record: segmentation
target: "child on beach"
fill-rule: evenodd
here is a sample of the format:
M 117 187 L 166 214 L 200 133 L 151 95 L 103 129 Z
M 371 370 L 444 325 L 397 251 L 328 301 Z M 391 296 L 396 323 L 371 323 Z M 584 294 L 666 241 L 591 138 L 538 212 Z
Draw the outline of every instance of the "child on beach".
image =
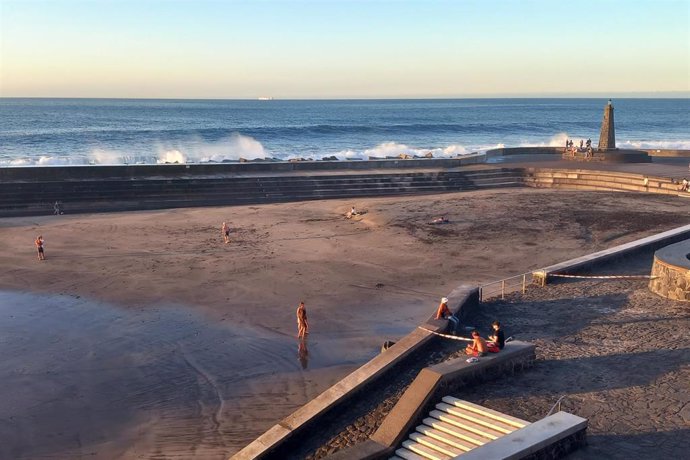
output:
M 486 356 L 488 349 L 486 341 L 480 336 L 478 331 L 475 330 L 471 333 L 473 341 L 474 342 L 466 347 L 465 352 L 468 356 L 481 357 Z
M 352 206 L 350 211 L 346 214 L 346 218 L 349 219 L 350 219 L 354 216 L 355 216 L 359 214 L 356 210 L 355 206 Z
M 35 244 L 37 249 L 38 261 L 45 260 L 44 249 L 44 241 L 42 235 L 39 235 L 35 241 Z
M 499 321 L 494 321 L 492 324 L 493 334 L 488 336 L 488 340 L 497 346 L 501 350 L 505 347 L 505 337 L 504 332 Z
M 454 334 L 459 324 L 459 319 L 452 313 L 448 307 L 448 298 L 443 297 L 439 306 L 436 314 L 435 319 L 447 319 L 451 327 L 451 333 Z
M 229 239 L 230 229 L 226 222 L 223 222 L 221 232 L 224 238 L 225 245 L 226 243 L 227 245 L 230 241 Z
M 308 324 L 307 315 L 304 302 L 301 301 L 298 307 L 296 312 L 298 331 L 298 338 L 305 338 L 308 333 L 308 328 L 309 328 Z

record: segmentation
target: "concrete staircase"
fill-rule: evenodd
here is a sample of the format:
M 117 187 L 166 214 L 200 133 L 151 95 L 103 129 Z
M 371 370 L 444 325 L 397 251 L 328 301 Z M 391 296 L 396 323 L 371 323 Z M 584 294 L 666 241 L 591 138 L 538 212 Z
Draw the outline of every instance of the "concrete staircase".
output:
M 635 192 L 678 195 L 678 185 L 673 183 L 670 178 L 647 177 L 645 182 L 645 176 L 630 173 L 587 170 L 541 169 L 527 169 L 524 173 L 524 185 L 539 188 L 556 188 L 574 190 L 612 191 Z
M 140 209 L 158 209 L 182 207 L 236 205 L 341 198 L 442 193 L 483 189 L 522 186 L 520 170 L 508 169 L 488 169 L 461 171 L 450 170 L 396 173 L 318 174 L 263 175 L 218 177 L 148 178 L 111 178 L 96 180 L 73 180 L 9 181 L 0 183 L 0 216 L 52 214 L 54 201 L 60 201 L 66 213 L 117 211 Z
M 422 460 L 445 460 L 454 458 L 497 439 L 529 425 L 531 423 L 447 395 L 423 421 L 395 453 L 391 459 Z

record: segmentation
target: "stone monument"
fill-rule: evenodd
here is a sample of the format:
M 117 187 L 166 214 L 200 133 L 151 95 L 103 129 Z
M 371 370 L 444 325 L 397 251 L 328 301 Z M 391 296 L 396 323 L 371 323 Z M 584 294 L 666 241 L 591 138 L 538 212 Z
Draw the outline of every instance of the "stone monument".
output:
M 616 150 L 615 141 L 614 114 L 614 109 L 610 98 L 604 110 L 604 115 L 601 127 L 598 149 L 600 151 L 605 151 Z

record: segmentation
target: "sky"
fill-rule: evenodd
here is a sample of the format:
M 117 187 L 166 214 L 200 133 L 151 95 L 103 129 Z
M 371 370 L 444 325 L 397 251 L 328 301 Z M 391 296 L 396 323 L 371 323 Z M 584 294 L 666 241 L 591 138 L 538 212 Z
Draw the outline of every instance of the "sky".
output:
M 672 95 L 690 95 L 690 0 L 580 0 L 576 2 L 551 0 L 407 0 L 301 0 L 237 0 L 217 1 L 195 0 L 0 0 L 0 97 L 227 98 L 413 98 L 513 96 Z

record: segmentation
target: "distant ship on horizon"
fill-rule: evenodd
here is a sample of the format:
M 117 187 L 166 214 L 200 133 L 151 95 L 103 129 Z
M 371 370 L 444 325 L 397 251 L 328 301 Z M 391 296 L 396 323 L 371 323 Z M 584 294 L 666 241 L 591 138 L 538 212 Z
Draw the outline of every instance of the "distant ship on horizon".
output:
M 263 97 L 259 97 L 258 100 L 263 101 L 267 101 L 275 99 L 273 97 L 261 96 Z

